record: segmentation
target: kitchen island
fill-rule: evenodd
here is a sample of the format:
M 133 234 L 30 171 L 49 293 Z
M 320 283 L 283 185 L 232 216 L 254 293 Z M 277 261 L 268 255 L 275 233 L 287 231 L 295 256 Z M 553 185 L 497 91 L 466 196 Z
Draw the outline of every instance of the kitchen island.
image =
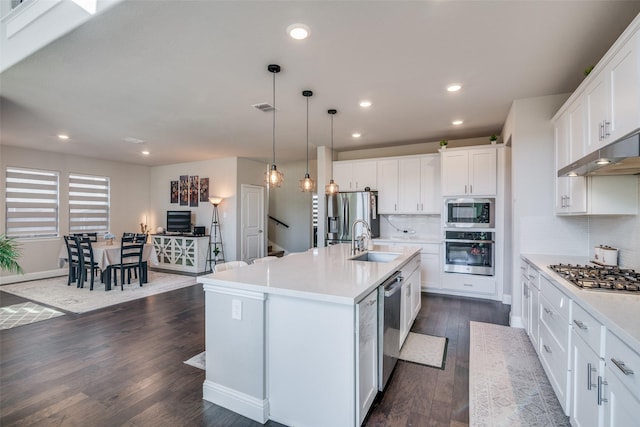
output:
M 342 244 L 290 255 L 276 260 L 199 277 L 197 281 L 204 284 L 206 319 L 206 376 L 203 388 L 203 398 L 262 423 L 270 419 L 287 425 L 304 426 L 355 426 L 360 424 L 377 391 L 377 287 L 395 272 L 418 263 L 419 248 L 376 245 L 374 251 L 398 254 L 395 259 L 385 262 L 375 262 L 351 260 L 350 245 Z

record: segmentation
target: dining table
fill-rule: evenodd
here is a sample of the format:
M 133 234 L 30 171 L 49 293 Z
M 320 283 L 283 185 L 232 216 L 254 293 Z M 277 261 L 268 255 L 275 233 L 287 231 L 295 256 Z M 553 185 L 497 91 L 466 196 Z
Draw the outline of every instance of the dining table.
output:
M 94 259 L 101 271 L 104 272 L 103 277 L 103 282 L 106 291 L 112 290 L 111 275 L 112 266 L 120 264 L 121 260 L 121 241 L 115 241 L 112 243 L 102 242 L 92 242 L 93 255 Z M 147 283 L 148 276 L 147 271 L 148 262 L 155 266 L 159 265 L 156 251 L 153 244 L 145 243 L 143 249 L 142 259 L 143 263 L 143 268 L 141 272 L 141 278 L 143 283 Z M 64 243 L 59 250 L 59 266 L 63 268 L 68 259 L 67 249 Z

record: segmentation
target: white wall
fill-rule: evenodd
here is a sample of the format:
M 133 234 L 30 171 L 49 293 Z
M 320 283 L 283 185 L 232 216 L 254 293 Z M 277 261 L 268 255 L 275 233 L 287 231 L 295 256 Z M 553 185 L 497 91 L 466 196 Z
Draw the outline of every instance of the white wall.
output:
M 279 188 L 269 190 L 269 214 L 288 225 L 289 229 L 279 225 L 272 221 L 268 220 L 268 235 L 270 240 L 288 252 L 303 252 L 312 247 L 312 193 L 302 192 L 299 187 L 299 182 L 304 176 L 306 172 L 306 161 L 286 163 L 279 167 L 285 174 L 284 184 Z M 310 176 L 316 181 L 318 194 L 324 195 L 324 183 L 318 184 L 314 161 L 310 165 Z
M 150 196 L 151 204 L 151 214 L 149 222 L 152 232 L 159 226 L 166 227 L 166 210 L 192 210 L 192 225 L 205 226 L 208 234 L 211 226 L 213 207 L 209 202 L 200 202 L 197 207 L 186 206 L 170 203 L 170 181 L 178 180 L 181 175 L 196 175 L 200 178 L 209 178 L 209 194 L 219 196 L 224 199 L 219 206 L 220 223 L 225 259 L 229 261 L 239 259 L 240 243 L 239 218 L 240 212 L 239 189 L 240 183 L 261 185 L 255 179 L 261 179 L 261 173 L 266 169 L 264 164 L 234 157 L 161 166 L 151 168 Z M 248 182 L 242 182 L 238 178 L 238 172 L 241 168 L 242 172 L 242 179 Z M 253 163 L 253 168 L 248 164 Z
M 141 220 L 150 215 L 149 202 L 150 167 L 114 162 L 8 146 L 2 145 L 0 149 L 0 165 L 1 171 L 0 186 L 2 190 L 2 207 L 0 211 L 0 235 L 6 231 L 5 210 L 5 170 L 7 166 L 58 171 L 60 183 L 59 222 L 59 237 L 42 239 L 21 239 L 22 253 L 19 263 L 27 274 L 21 277 L 10 277 L 6 272 L 0 273 L 4 277 L 2 282 L 7 283 L 12 281 L 29 280 L 46 277 L 58 272 L 58 254 L 63 243 L 62 236 L 69 233 L 68 209 L 68 173 L 76 173 L 109 177 L 111 194 L 110 231 L 118 236 L 125 232 L 138 232 Z

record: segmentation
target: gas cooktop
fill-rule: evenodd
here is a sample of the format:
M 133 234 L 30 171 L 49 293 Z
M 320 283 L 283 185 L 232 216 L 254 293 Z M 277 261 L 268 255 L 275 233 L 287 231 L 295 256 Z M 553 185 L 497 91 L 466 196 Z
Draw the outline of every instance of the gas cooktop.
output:
M 583 265 L 561 264 L 551 265 L 548 267 L 576 286 L 586 289 L 629 292 L 635 292 L 640 296 L 640 274 L 631 269 L 622 269 L 618 267 Z

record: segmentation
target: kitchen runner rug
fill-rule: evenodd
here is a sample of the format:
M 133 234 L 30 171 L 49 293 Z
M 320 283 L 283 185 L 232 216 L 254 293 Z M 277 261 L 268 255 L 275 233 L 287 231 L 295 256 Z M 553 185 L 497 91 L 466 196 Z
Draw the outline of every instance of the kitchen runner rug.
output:
M 399 359 L 428 366 L 444 369 L 447 344 L 448 340 L 446 338 L 410 332 L 409 333 L 401 349 Z
M 569 420 L 564 414 L 534 349 L 524 329 L 471 321 L 470 326 L 469 389 L 469 413 L 471 426 L 525 426 L 529 427 L 544 426 L 569 426 Z
M 3 307 L 0 307 L 0 330 L 8 329 L 23 325 L 37 322 L 64 315 L 65 314 L 54 309 L 30 302 L 26 302 Z
M 104 291 L 103 285 L 99 283 L 94 284 L 94 290 L 90 292 L 88 284 L 83 288 L 78 288 L 73 284 L 67 287 L 67 276 L 32 281 L 0 286 L 0 290 L 73 313 L 79 314 L 165 292 L 189 286 L 196 285 L 196 278 L 188 276 L 152 271 L 148 271 L 148 281 L 141 288 L 138 284 L 137 279 L 130 284 L 125 284 L 124 290 L 114 286 L 111 291 Z
M 202 352 L 183 362 L 186 364 L 203 370 L 206 370 L 206 352 Z

